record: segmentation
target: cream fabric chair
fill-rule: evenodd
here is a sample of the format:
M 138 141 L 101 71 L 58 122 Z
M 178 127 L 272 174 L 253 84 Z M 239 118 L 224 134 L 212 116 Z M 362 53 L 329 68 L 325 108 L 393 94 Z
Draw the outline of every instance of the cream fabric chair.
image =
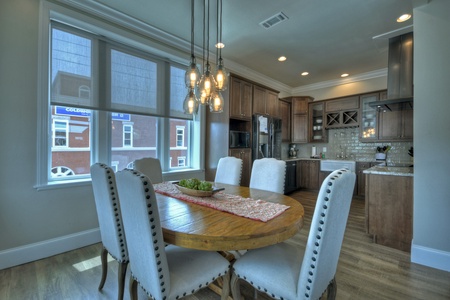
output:
M 163 182 L 162 168 L 161 167 L 160 160 L 155 158 L 147 157 L 146 158 L 142 158 L 134 161 L 134 169 L 144 174 L 149 178 L 153 185 L 154 184 Z
M 335 299 L 337 287 L 335 281 L 335 276 L 350 207 L 356 175 L 347 169 L 333 171 L 323 182 L 317 200 L 306 247 L 295 246 L 287 242 L 277 244 L 267 247 L 248 251 L 245 255 L 238 259 L 233 266 L 233 273 L 231 281 L 232 294 L 234 299 L 240 299 L 239 279 L 243 279 L 260 291 L 275 299 L 301 300 L 306 299 L 319 299 L 328 288 L 328 299 Z
M 108 252 L 119 264 L 118 277 L 118 300 L 123 299 L 126 271 L 128 263 L 128 255 L 120 208 L 119 197 L 117 193 L 116 183 L 114 171 L 108 166 L 100 163 L 92 164 L 90 169 L 91 173 L 92 183 L 95 201 L 103 247 L 101 254 L 102 270 L 102 276 L 99 288 L 100 291 L 103 287 L 107 276 L 107 256 Z
M 241 180 L 242 168 L 243 160 L 235 157 L 229 156 L 220 158 L 218 164 L 215 177 L 215 182 L 233 185 L 238 185 L 239 187 Z
M 124 170 L 117 173 L 117 182 L 119 195 L 121 199 L 121 208 L 129 253 L 131 274 L 130 283 L 130 295 L 132 300 L 137 298 L 137 285 L 139 284 L 151 299 L 160 300 L 171 300 L 178 299 L 196 292 L 200 289 L 206 287 L 220 277 L 223 279 L 222 300 L 228 299 L 229 291 L 229 270 L 230 264 L 225 258 L 215 251 L 204 251 L 185 248 L 169 245 L 165 248 L 155 192 L 152 185 L 146 175 L 134 170 Z
M 249 187 L 251 188 L 269 191 L 284 194 L 284 187 L 286 171 L 286 162 L 282 160 L 278 160 L 274 158 L 264 158 L 260 159 L 256 159 L 253 163 Z

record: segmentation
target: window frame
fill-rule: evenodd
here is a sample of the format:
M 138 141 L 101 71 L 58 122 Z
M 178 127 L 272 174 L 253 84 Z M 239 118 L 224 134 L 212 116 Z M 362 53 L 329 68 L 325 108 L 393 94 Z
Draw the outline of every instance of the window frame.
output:
M 51 72 L 49 50 L 50 52 L 51 26 L 52 20 L 71 25 L 75 28 L 105 36 L 121 43 L 130 45 L 135 49 L 151 56 L 164 54 L 171 59 L 170 63 L 177 65 L 181 68 L 185 68 L 188 64 L 188 52 L 170 53 L 165 52 L 167 47 L 163 39 L 155 44 L 149 45 L 148 40 L 142 36 L 141 27 L 130 31 L 111 24 L 108 16 L 94 17 L 96 11 L 95 7 L 90 11 L 78 12 L 68 7 L 63 7 L 55 3 L 43 0 L 40 7 L 39 38 L 38 93 L 38 121 L 37 134 L 41 137 L 38 141 L 36 180 L 35 188 L 41 190 L 81 185 L 90 184 L 90 177 L 64 180 L 51 180 L 51 146 L 52 133 L 48 126 L 52 121 L 51 105 L 49 103 L 49 86 L 51 82 L 50 77 Z M 191 169 L 179 170 L 170 167 L 171 158 L 167 150 L 157 154 L 163 165 L 163 171 L 168 179 L 177 178 L 180 171 L 185 175 L 189 173 L 204 175 L 204 130 L 205 111 L 202 111 L 193 118 L 191 133 L 190 152 L 192 165 Z M 90 144 L 91 148 L 91 163 L 100 162 L 111 162 L 111 129 L 106 130 L 106 136 L 99 135 L 99 128 L 108 128 L 107 124 L 111 124 L 111 114 L 103 111 L 93 111 L 93 120 L 91 124 Z M 168 133 L 169 121 L 161 121 L 165 124 L 159 126 L 161 141 L 158 141 L 161 149 L 170 149 L 170 142 Z M 99 84 L 95 81 L 93 87 L 90 91 L 90 97 L 99 97 L 99 91 L 95 88 Z M 129 19 L 125 18 L 117 24 L 128 24 Z M 99 70 L 93 69 L 93 79 L 96 81 L 96 75 Z M 165 92 L 170 93 L 170 84 L 164 87 Z M 166 64 L 166 68 L 170 68 L 170 64 Z

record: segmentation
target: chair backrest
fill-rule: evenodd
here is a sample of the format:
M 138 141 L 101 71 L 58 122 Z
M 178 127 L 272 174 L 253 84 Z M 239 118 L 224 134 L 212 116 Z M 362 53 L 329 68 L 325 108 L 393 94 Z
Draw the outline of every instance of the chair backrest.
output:
M 149 157 L 145 157 L 134 161 L 134 169 L 146 175 L 150 180 L 153 184 L 163 182 L 162 170 L 161 166 L 160 161 L 159 159 Z
M 90 167 L 93 189 L 101 236 L 103 245 L 114 258 L 120 262 L 128 262 L 128 253 L 126 244 L 126 240 L 120 208 L 119 196 L 117 192 L 115 175 L 113 170 L 105 164 L 97 163 Z
M 130 170 L 126 169 L 117 173 L 117 183 L 119 194 L 121 198 L 121 208 L 125 231 L 127 235 L 127 241 L 130 260 L 130 266 L 131 274 L 147 292 L 150 295 L 156 299 L 163 299 L 168 297 L 170 290 L 170 277 L 160 221 L 158 208 L 155 193 L 152 184 L 146 175 L 135 170 Z
M 215 177 L 215 182 L 233 185 L 240 185 L 241 180 L 242 166 L 243 160 L 235 157 L 229 156 L 220 158 L 218 164 Z
M 253 163 L 249 187 L 283 194 L 284 192 L 284 187 L 286 171 L 286 162 L 282 160 L 278 160 L 274 158 L 264 158 L 260 159 L 256 159 Z
M 356 175 L 347 169 L 343 169 L 334 171 L 326 177 L 321 186 L 316 203 L 299 278 L 298 287 L 298 299 L 319 299 L 335 275 L 345 231 L 352 198 Z

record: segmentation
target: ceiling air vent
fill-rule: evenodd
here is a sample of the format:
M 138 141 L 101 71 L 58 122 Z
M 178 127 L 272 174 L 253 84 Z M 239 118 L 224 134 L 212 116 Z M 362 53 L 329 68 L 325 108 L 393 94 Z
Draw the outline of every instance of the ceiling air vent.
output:
M 284 13 L 280 12 L 276 14 L 258 24 L 266 29 L 267 29 L 276 25 L 282 22 L 287 20 L 288 18 Z

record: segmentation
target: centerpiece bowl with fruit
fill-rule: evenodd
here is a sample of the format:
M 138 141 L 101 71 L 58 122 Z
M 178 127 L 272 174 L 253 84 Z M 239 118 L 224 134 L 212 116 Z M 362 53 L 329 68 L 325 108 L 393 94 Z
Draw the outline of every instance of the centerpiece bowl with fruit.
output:
M 214 188 L 213 183 L 206 181 L 202 181 L 195 178 L 189 179 L 184 179 L 175 184 L 178 190 L 183 193 L 191 196 L 202 197 L 208 197 L 213 195 L 214 193 L 224 189 L 225 188 Z

